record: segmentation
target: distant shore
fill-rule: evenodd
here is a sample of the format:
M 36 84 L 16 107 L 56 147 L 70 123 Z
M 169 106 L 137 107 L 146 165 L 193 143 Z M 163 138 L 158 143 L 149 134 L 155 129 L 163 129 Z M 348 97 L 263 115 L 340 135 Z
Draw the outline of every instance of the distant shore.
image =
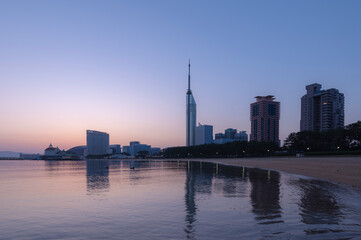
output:
M 258 158 L 230 158 L 196 159 L 175 159 L 173 160 L 192 161 L 200 161 L 217 163 L 230 165 L 260 168 L 286 172 L 291 174 L 295 174 L 307 176 L 337 183 L 350 186 L 355 189 L 361 191 L 361 156 L 349 157 L 351 156 L 325 156 L 323 157 L 305 157 L 301 158 L 291 157 L 280 157 Z

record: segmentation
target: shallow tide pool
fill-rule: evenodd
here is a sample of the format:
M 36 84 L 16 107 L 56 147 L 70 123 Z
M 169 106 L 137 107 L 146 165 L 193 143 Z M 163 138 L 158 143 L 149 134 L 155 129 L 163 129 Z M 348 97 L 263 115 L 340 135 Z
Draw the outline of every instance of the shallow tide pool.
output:
M 227 166 L 218 164 L 181 161 L 168 162 L 164 161 L 125 161 L 90 160 L 86 161 L 0 161 L 0 239 L 208 239 L 361 239 L 361 194 L 328 182 L 266 170 Z

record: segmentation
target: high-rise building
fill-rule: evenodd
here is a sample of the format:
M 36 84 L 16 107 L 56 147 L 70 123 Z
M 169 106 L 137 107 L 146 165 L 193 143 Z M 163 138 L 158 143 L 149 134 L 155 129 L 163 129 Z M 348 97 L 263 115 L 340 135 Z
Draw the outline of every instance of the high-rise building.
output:
M 86 156 L 99 156 L 106 155 L 109 144 L 109 135 L 108 133 L 91 130 L 87 130 L 87 147 L 85 153 Z
M 326 131 L 331 129 L 335 129 L 344 127 L 344 94 L 341 93 L 336 89 L 321 90 L 321 84 L 314 83 L 316 84 L 307 85 L 306 88 L 307 92 L 301 99 L 301 112 L 300 131 Z
M 188 67 L 189 72 L 188 77 L 188 88 L 186 96 L 186 146 L 191 146 L 195 145 L 195 140 L 196 120 L 196 103 L 193 96 L 190 86 L 190 61 Z
M 280 109 L 280 102 L 274 101 L 274 96 L 270 95 L 266 96 L 260 96 L 254 97 L 258 100 L 250 105 L 251 132 L 250 141 L 265 141 L 270 142 L 272 141 L 279 144 L 279 131 Z
M 195 145 L 211 144 L 213 141 L 213 126 L 211 125 L 204 125 L 198 124 L 200 125 L 196 127 L 196 134 Z

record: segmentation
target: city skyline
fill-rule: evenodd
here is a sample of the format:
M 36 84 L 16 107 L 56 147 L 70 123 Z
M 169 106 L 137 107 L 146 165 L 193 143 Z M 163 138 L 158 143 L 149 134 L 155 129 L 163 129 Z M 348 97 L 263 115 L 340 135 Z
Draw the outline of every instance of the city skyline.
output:
M 289 133 L 299 131 L 301 111 L 301 100 L 306 85 L 320 83 L 325 89 L 336 88 L 345 95 L 345 125 L 361 120 L 359 108 L 361 83 L 361 21 L 359 14 L 361 3 L 357 1 L 339 2 L 334 1 L 322 2 L 305 1 L 301 2 L 283 2 L 279 5 L 263 1 L 257 3 L 232 1 L 220 4 L 215 1 L 183 2 L 171 3 L 164 1 L 122 2 L 110 1 L 106 4 L 89 1 L 68 2 L 2 1 L 0 11 L 0 30 L 4 33 L 0 41 L 1 62 L 0 67 L 0 150 L 41 153 L 50 142 L 64 149 L 85 144 L 84 132 L 89 128 L 110 133 L 110 143 L 124 145 L 135 139 L 158 147 L 185 146 L 184 93 L 186 89 L 186 62 L 192 58 L 192 88 L 197 98 L 197 120 L 203 124 L 213 125 L 215 133 L 231 128 L 245 130 L 250 135 L 249 107 L 255 96 L 275 95 L 281 104 L 280 136 L 282 143 Z

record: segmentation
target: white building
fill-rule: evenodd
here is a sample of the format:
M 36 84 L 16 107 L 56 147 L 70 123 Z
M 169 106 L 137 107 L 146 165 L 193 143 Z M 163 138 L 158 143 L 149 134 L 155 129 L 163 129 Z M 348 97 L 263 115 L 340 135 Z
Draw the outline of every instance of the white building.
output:
M 50 143 L 49 147 L 44 150 L 44 156 L 47 157 L 51 157 L 58 156 L 58 154 L 59 154 L 61 150 L 57 147 L 55 149 L 51 143 Z
M 109 134 L 102 132 L 91 130 L 87 130 L 87 147 L 85 153 L 86 156 L 97 156 L 106 155 L 109 144 Z
M 200 123 L 198 127 L 197 125 L 195 132 L 196 132 L 195 145 L 211 144 L 213 141 L 213 126 L 211 125 L 202 125 Z

